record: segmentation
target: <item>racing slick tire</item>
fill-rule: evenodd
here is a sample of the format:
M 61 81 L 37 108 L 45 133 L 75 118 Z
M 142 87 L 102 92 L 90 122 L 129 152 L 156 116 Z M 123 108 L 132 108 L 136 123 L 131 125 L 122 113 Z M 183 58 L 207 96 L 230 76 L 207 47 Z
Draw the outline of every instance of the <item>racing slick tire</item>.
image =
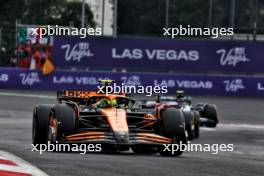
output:
M 194 125 L 194 116 L 193 112 L 183 112 L 185 121 L 185 130 L 187 131 L 188 135 L 187 139 L 189 140 L 193 140 L 195 136 Z
M 187 140 L 185 132 L 185 121 L 183 113 L 181 110 L 174 108 L 167 108 L 162 111 L 161 118 L 161 132 L 163 136 L 173 139 L 175 139 L 177 143 L 178 144 L 182 143 L 183 144 L 187 144 Z M 159 147 L 159 151 L 160 155 L 165 156 L 179 156 L 184 152 L 180 150 L 179 149 L 173 152 L 169 151 L 164 151 L 164 146 L 160 146 L 162 147 Z
M 63 136 L 66 136 L 74 133 L 76 128 L 76 122 L 77 118 L 76 117 L 76 113 L 74 109 L 70 106 L 66 104 L 58 104 L 53 107 L 51 115 L 52 116 L 57 120 L 58 124 L 57 129 L 56 140 L 60 140 Z
M 214 121 L 206 124 L 207 127 L 211 127 L 213 128 L 217 126 L 218 120 L 217 109 L 216 105 L 208 104 L 206 104 L 204 108 L 203 116 L 209 119 L 210 120 Z
M 49 117 L 50 110 L 52 107 L 52 105 L 48 105 L 37 105 L 34 110 L 33 113 L 32 132 L 32 142 L 34 145 L 39 144 L 47 144 L 48 140 L 48 135 Z
M 193 111 L 194 115 L 194 136 L 195 138 L 199 138 L 200 132 L 200 113 L 197 111 Z

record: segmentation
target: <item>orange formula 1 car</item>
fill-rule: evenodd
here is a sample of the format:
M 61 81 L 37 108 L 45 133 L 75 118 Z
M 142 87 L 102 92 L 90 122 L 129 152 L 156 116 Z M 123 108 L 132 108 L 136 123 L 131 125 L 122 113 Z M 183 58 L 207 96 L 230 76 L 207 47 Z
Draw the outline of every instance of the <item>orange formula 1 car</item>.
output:
M 85 143 L 102 144 L 102 150 L 108 150 L 123 151 L 131 149 L 136 153 L 159 153 L 165 156 L 178 156 L 183 153 L 179 150 L 174 152 L 164 151 L 164 144 L 168 144 L 187 143 L 185 131 L 185 127 L 183 113 L 179 109 L 167 107 L 165 104 L 161 104 L 152 112 L 148 112 L 139 107 L 134 108 L 136 101 L 124 95 L 110 94 L 99 94 L 95 91 L 62 91 L 57 94 L 58 104 L 52 105 L 37 105 L 34 110 L 33 117 L 33 144 L 47 144 L 48 142 L 55 143 L 55 142 L 81 144 Z

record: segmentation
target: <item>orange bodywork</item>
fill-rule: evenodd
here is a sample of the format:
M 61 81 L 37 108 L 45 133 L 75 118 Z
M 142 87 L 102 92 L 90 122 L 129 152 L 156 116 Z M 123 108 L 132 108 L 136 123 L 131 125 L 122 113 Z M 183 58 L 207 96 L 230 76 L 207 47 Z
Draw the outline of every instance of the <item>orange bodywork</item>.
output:
M 70 135 L 66 137 L 66 141 L 70 142 L 83 141 L 98 141 L 102 140 L 102 141 L 107 139 L 107 133 L 103 132 L 84 132 L 82 133 L 81 133 Z M 137 140 L 137 142 L 141 142 L 143 143 L 147 141 L 150 142 L 163 144 L 167 144 L 172 142 L 172 139 L 167 138 L 159 135 L 148 133 L 138 133 L 131 137 L 131 140 Z
M 105 108 L 107 109 L 102 109 L 102 113 L 105 117 L 106 116 L 107 121 L 113 131 L 117 132 L 120 131 L 124 132 L 128 132 L 128 127 L 126 117 L 126 111 L 123 109 L 109 108 Z
M 104 139 L 105 133 L 103 132 L 84 132 L 82 133 L 74 134 L 66 137 L 66 140 L 69 141 L 76 141 L 83 140 L 98 139 Z
M 161 112 L 163 108 L 164 110 L 167 106 L 168 105 L 161 103 L 159 103 L 154 106 L 156 106 L 155 109 L 157 110 L 157 114 L 156 118 L 160 119 L 161 117 Z
M 124 132 L 129 133 L 129 131 L 126 114 L 126 110 L 114 107 L 106 108 L 101 109 L 101 113 L 106 119 L 113 132 Z M 70 135 L 65 137 L 65 141 L 70 142 L 80 142 L 78 141 L 87 142 L 91 142 L 96 141 L 96 142 L 109 140 L 113 140 L 113 133 L 109 135 L 109 132 L 99 132 L 91 131 L 89 132 L 82 132 L 75 134 Z M 171 143 L 172 139 L 155 134 L 151 133 L 140 132 L 138 133 L 131 133 L 129 136 L 129 142 L 133 141 L 145 143 L 166 144 Z M 96 96 L 97 97 L 107 97 L 110 101 L 119 97 L 126 97 L 126 94 L 99 94 L 95 91 L 64 91 L 64 96 L 71 98 L 80 99 L 92 97 Z M 160 103 L 156 105 L 157 115 L 155 116 L 151 114 L 145 114 L 144 117 L 146 120 L 145 124 L 150 126 L 154 124 L 156 119 L 161 117 L 160 113 L 162 109 L 166 108 L 166 105 Z M 74 105 L 77 109 L 78 118 L 80 111 L 77 105 Z

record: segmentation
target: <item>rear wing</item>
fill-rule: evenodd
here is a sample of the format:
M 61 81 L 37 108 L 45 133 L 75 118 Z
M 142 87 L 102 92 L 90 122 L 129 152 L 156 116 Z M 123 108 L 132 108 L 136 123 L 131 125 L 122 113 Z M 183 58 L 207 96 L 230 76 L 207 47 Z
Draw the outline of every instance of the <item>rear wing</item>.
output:
M 89 91 L 73 90 L 64 90 L 62 91 L 58 91 L 57 94 L 57 99 L 63 99 L 80 98 L 89 98 L 89 97 L 97 95 L 97 92 L 95 91 Z M 115 80 L 98 80 L 98 83 L 103 84 L 101 85 L 107 86 L 113 83 L 115 83 Z
M 62 91 L 58 91 L 57 94 L 57 99 L 58 101 L 65 100 L 77 100 L 86 99 L 92 96 L 98 95 L 96 91 L 87 91 L 71 90 L 64 90 Z
M 81 101 L 89 99 L 91 97 L 100 97 L 105 96 L 114 98 L 115 97 L 126 97 L 126 95 L 124 94 L 107 94 L 109 95 L 97 93 L 97 91 L 90 91 L 72 90 L 64 90 L 62 91 L 58 91 L 57 94 L 57 99 L 60 103 L 63 100 L 68 101 L 66 100 L 77 101 Z
M 151 101 L 156 101 L 154 102 L 159 103 L 163 101 L 177 101 L 177 98 L 174 96 L 165 96 L 161 94 L 154 94 L 156 98 L 155 99 L 155 100 L 152 99 Z M 148 102 L 151 100 L 149 99 L 141 99 L 142 104 L 143 103 Z
M 175 101 L 178 99 L 174 96 L 160 96 L 159 99 L 161 101 Z

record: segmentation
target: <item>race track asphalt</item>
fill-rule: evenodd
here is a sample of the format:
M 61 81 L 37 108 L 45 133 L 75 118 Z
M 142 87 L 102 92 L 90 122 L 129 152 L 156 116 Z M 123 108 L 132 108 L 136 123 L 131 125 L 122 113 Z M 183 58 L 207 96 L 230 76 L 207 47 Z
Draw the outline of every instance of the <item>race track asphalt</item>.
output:
M 50 95 L 55 96 L 55 93 L 43 92 L 0 90 L 0 150 L 7 151 L 19 156 L 41 169 L 48 174 L 52 176 L 119 176 L 163 176 L 167 175 L 176 176 L 195 176 L 199 175 L 204 176 L 264 176 L 264 101 L 260 98 L 215 97 L 194 97 L 194 101 L 214 103 L 218 106 L 221 124 L 216 129 L 202 128 L 200 138 L 194 141 L 194 143 L 209 144 L 234 144 L 234 152 L 221 152 L 215 155 L 208 152 L 188 152 L 177 158 L 163 157 L 156 155 L 138 155 L 130 152 L 115 154 L 90 153 L 83 155 L 76 153 L 64 153 L 46 152 L 41 155 L 39 153 L 31 151 L 32 111 L 36 104 L 48 103 L 56 103 L 55 99 L 51 97 L 41 97 L 39 98 L 26 96 L 32 94 Z M 24 96 L 18 96 L 23 93 Z

